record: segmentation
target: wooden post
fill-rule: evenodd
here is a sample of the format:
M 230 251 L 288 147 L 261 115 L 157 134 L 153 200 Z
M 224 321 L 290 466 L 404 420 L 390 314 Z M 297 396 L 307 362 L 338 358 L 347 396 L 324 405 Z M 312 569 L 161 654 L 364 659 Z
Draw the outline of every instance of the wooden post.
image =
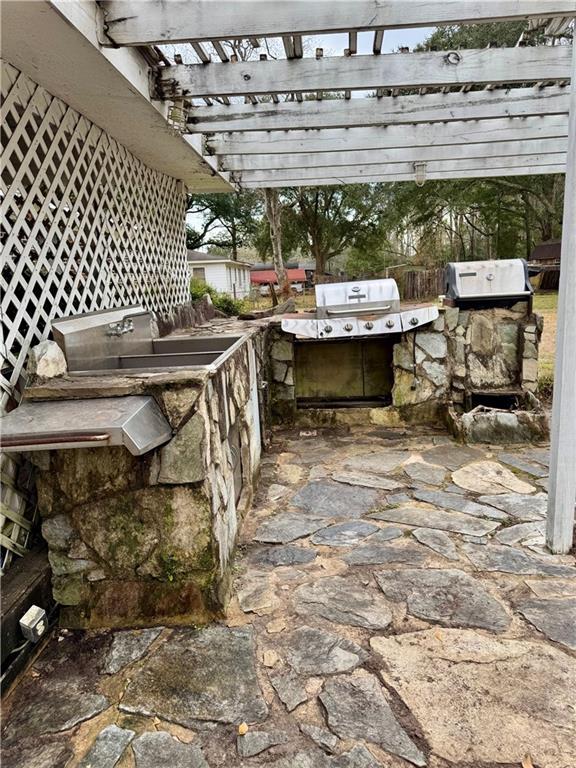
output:
M 567 553 L 573 546 L 574 507 L 576 499 L 576 315 L 574 310 L 576 299 L 576 44 L 573 48 L 572 85 L 568 133 L 569 138 L 566 168 L 557 326 L 556 354 L 552 419 L 551 453 L 546 541 L 551 551 L 560 554 Z
M 281 227 L 281 213 L 278 195 L 278 190 L 267 188 L 264 190 L 266 205 L 266 215 L 269 223 L 272 248 L 274 269 L 277 275 L 279 288 L 281 295 L 285 298 L 289 297 L 291 292 L 282 256 Z

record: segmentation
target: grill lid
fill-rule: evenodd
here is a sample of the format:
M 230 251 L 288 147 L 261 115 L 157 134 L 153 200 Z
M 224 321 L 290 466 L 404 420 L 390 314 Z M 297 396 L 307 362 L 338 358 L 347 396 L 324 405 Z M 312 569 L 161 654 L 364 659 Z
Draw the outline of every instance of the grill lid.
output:
M 534 292 L 529 281 L 527 262 L 523 259 L 509 259 L 507 260 L 491 260 L 468 262 L 451 262 L 446 265 L 444 274 L 445 294 L 448 299 L 459 300 L 510 298 L 529 296 Z
M 315 289 L 317 312 L 317 318 L 342 317 L 364 314 L 398 312 L 400 307 L 400 299 L 396 281 L 392 279 L 379 279 L 375 280 L 358 281 L 316 285 Z

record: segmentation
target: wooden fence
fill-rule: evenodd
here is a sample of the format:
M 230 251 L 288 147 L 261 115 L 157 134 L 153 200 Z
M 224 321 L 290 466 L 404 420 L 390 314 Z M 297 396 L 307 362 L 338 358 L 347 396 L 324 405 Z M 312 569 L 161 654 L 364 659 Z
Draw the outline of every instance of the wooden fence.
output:
M 436 296 L 443 293 L 443 275 L 444 271 L 441 267 L 436 269 L 407 271 L 400 273 L 395 276 L 398 282 L 401 298 L 404 300 L 418 300 L 425 299 Z

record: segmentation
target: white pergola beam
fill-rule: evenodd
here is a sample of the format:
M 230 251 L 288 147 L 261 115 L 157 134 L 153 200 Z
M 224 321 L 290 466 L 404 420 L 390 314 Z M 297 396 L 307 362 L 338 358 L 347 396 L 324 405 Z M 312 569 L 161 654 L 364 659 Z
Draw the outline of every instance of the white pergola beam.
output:
M 551 453 L 546 541 L 553 553 L 567 553 L 572 549 L 574 533 L 574 509 L 576 498 L 576 318 L 574 310 L 576 295 L 576 91 L 571 97 L 566 178 L 564 192 L 564 206 L 557 322 L 556 349 L 552 418 Z M 573 78 L 576 78 L 576 46 L 573 46 Z
M 453 63 L 449 63 L 447 51 L 387 54 L 378 56 L 329 57 L 286 60 L 248 61 L 232 67 L 224 63 L 200 64 L 183 64 L 160 68 L 157 85 L 160 94 L 196 97 L 223 95 L 232 96 L 319 91 L 366 90 L 376 88 L 410 88 L 456 86 L 468 84 L 531 82 L 570 79 L 571 50 L 569 46 L 526 47 L 460 50 L 451 53 Z
M 471 169 L 460 167 L 448 171 L 427 173 L 426 178 L 430 180 L 503 177 L 533 175 L 565 173 L 566 167 L 565 162 L 555 165 L 521 165 L 510 167 L 501 167 L 497 166 L 478 169 Z M 319 179 L 313 181 L 306 179 L 294 178 L 290 180 L 275 180 L 271 178 L 263 182 L 243 182 L 239 187 L 246 189 L 289 187 L 324 186 L 340 186 L 344 184 L 364 184 L 386 182 L 415 181 L 415 174 L 413 170 L 409 173 L 394 173 L 379 175 L 342 178 L 338 177 Z
M 187 128 L 188 133 L 200 133 L 334 128 L 462 120 L 487 119 L 509 116 L 532 116 L 568 113 L 570 95 L 569 87 L 533 87 L 445 94 L 441 93 L 347 100 L 339 99 L 300 102 L 262 103 L 255 105 L 232 104 L 228 106 L 196 107 L 191 111 Z
M 356 31 L 377 28 L 400 28 L 525 19 L 542 17 L 571 16 L 576 10 L 573 0 L 332 0 L 324 2 L 312 2 L 308 0 L 189 0 L 149 0 L 143 3 L 132 0 L 108 0 L 100 3 L 104 10 L 104 33 L 116 45 L 131 46 L 222 39 L 262 37 Z
M 264 184 L 270 180 L 290 183 L 294 178 L 312 184 L 325 180 L 339 179 L 343 181 L 350 178 L 361 178 L 380 177 L 392 174 L 414 174 L 414 163 L 420 161 L 415 159 L 392 163 L 374 163 L 363 165 L 348 165 L 331 167 L 246 171 L 232 175 L 232 180 L 243 186 L 247 183 L 257 183 Z M 525 165 L 535 166 L 544 165 L 563 166 L 566 162 L 566 151 L 536 155 L 532 154 L 507 157 L 483 157 L 426 161 L 426 172 L 432 174 L 449 172 L 455 170 L 477 170 L 493 168 L 516 168 Z
M 217 134 L 206 139 L 207 154 L 231 155 L 266 154 L 281 154 L 360 151 L 370 149 L 389 149 L 395 147 L 406 147 L 512 141 L 566 137 L 568 132 L 568 116 L 555 115 L 538 117 L 517 118 L 441 123 L 300 131 L 291 131 L 280 134 L 274 132 L 264 133 L 256 132 Z
M 228 155 L 219 157 L 219 167 L 223 170 L 238 172 L 250 171 L 259 172 L 278 170 L 301 176 L 300 170 L 309 170 L 313 172 L 318 169 L 361 166 L 382 165 L 405 162 L 422 162 L 448 160 L 463 160 L 477 158 L 515 157 L 566 152 L 568 140 L 564 138 L 487 143 L 465 143 L 435 146 L 403 147 L 381 150 L 369 150 L 350 152 L 307 153 L 290 155 Z

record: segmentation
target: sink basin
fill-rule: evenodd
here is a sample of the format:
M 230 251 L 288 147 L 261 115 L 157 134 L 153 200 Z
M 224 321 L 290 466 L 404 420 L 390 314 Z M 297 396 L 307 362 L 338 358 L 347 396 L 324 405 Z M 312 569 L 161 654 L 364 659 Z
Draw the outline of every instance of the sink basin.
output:
M 120 354 L 115 357 L 108 357 L 100 361 L 97 369 L 69 370 L 70 375 L 80 376 L 111 375 L 128 370 L 132 373 L 144 373 L 152 371 L 170 371 L 176 369 L 215 369 L 231 354 L 238 348 L 243 340 L 242 336 L 184 336 L 151 340 L 146 348 L 139 348 L 138 354 Z M 121 341 L 117 344 L 121 353 L 122 349 Z

